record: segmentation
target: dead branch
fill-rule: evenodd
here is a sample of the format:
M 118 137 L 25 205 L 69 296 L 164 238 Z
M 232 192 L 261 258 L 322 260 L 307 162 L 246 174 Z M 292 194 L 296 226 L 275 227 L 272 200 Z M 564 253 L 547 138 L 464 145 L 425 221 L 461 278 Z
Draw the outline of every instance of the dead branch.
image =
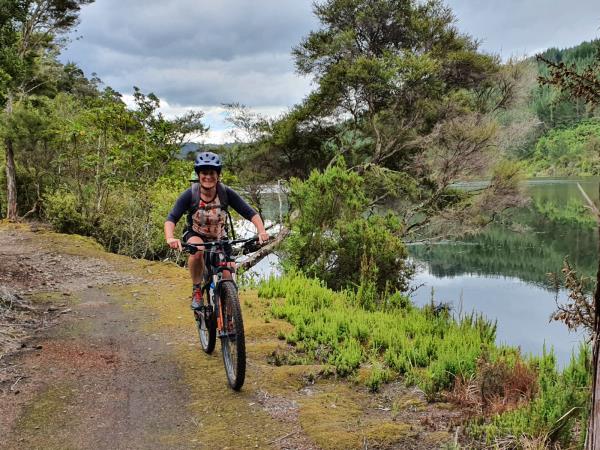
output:
M 37 309 L 29 305 L 21 298 L 16 294 L 12 293 L 4 286 L 0 286 L 0 307 L 3 307 L 7 309 L 15 309 L 24 311 L 35 312 L 37 311 Z
M 256 252 L 250 256 L 247 260 L 239 264 L 238 266 L 240 269 L 247 270 L 254 266 L 268 255 L 273 252 L 278 245 L 287 237 L 290 231 L 287 227 L 282 227 L 281 229 L 275 238 Z
M 596 214 L 596 217 L 600 224 L 600 211 L 598 208 L 583 189 L 579 182 L 578 184 L 577 182 L 577 186 L 585 200 L 587 204 L 589 209 Z

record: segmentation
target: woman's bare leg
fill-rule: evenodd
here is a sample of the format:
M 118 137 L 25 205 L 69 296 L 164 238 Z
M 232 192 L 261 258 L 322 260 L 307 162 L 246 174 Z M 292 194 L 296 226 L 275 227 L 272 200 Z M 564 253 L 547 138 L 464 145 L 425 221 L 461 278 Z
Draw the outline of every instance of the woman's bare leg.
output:
M 188 261 L 188 265 L 190 273 L 191 278 L 194 285 L 201 284 L 204 270 L 204 252 L 202 248 L 199 248 L 198 252 L 194 254 L 189 256 Z M 188 243 L 193 244 L 198 244 L 203 242 L 201 238 L 196 236 L 191 236 L 187 241 Z

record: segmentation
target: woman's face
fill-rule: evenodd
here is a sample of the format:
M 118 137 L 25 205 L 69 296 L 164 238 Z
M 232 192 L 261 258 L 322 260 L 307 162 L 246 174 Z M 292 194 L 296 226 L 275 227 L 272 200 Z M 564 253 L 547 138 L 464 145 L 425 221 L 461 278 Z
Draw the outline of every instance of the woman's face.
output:
M 216 185 L 219 177 L 216 170 L 201 170 L 199 173 L 199 180 L 203 188 L 208 189 L 214 188 Z

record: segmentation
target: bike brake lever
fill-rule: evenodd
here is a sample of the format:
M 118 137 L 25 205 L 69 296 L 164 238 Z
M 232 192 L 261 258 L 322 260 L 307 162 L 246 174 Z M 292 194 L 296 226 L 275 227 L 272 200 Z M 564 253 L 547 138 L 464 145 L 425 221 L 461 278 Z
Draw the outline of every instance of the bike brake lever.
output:
M 195 246 L 189 244 L 185 244 L 184 246 L 191 255 L 193 255 L 198 252 L 198 248 Z

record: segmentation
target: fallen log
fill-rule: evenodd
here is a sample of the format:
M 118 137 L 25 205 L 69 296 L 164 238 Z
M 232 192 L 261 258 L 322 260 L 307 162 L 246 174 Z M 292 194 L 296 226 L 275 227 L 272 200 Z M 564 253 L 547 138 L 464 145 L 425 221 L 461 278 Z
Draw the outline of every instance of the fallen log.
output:
M 242 269 L 245 271 L 249 269 L 255 265 L 275 250 L 278 245 L 289 235 L 289 229 L 285 227 L 282 227 L 279 232 L 274 239 L 270 241 L 250 256 L 244 261 L 238 264 L 238 268 Z

